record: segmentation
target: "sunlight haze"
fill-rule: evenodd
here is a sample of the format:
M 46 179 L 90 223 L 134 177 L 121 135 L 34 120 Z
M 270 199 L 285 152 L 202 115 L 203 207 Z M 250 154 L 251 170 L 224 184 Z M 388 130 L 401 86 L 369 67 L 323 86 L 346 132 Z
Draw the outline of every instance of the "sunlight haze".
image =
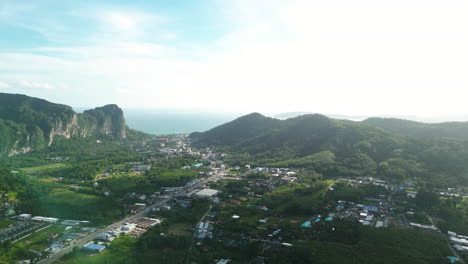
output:
M 399 0 L 395 1 L 320 1 L 298 0 L 287 1 L 235 0 L 178 1 L 170 5 L 165 1 L 102 1 L 98 4 L 88 1 L 33 1 L 1 0 L 0 7 L 0 91 L 26 94 L 80 107 L 85 107 L 115 103 L 125 108 L 194 109 L 201 111 L 233 112 L 275 112 L 305 111 L 359 115 L 408 115 L 431 116 L 468 114 L 465 102 L 468 95 L 468 29 L 468 3 L 462 0 L 446 1 Z

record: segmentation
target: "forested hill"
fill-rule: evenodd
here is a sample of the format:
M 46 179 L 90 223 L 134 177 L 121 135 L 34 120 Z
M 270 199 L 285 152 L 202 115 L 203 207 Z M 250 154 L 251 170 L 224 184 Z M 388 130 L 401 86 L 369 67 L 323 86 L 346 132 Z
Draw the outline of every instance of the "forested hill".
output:
M 272 119 L 259 114 L 250 114 L 203 133 L 194 133 L 189 136 L 195 146 L 212 147 L 231 152 L 230 161 L 239 164 L 266 165 L 282 167 L 309 167 L 325 174 L 334 176 L 353 175 L 378 175 L 382 177 L 401 180 L 415 177 L 421 178 L 442 184 L 468 184 L 468 164 L 464 161 L 468 160 L 468 140 L 434 138 L 430 139 L 414 138 L 401 135 L 384 130 L 366 123 L 332 119 L 318 114 L 301 116 L 284 120 Z
M 266 117 L 258 113 L 253 113 L 241 117 L 235 120 L 219 126 L 203 133 L 196 132 L 191 134 L 192 138 L 205 145 L 236 145 L 241 141 L 259 136 L 273 129 L 277 129 L 281 124 L 278 119 Z
M 468 122 L 455 122 L 433 123 L 425 123 L 406 120 L 393 118 L 370 118 L 363 121 L 364 123 L 392 132 L 412 137 L 427 138 L 449 138 L 468 139 Z
M 79 114 L 74 111 L 71 107 L 64 105 L 52 103 L 45 100 L 24 95 L 0 93 L 0 156 L 5 155 L 14 155 L 20 153 L 25 153 L 35 149 L 41 149 L 51 145 L 57 136 L 67 138 L 75 137 L 90 138 L 94 137 L 125 138 L 127 133 L 125 121 L 122 110 L 117 105 L 108 105 L 89 110 Z

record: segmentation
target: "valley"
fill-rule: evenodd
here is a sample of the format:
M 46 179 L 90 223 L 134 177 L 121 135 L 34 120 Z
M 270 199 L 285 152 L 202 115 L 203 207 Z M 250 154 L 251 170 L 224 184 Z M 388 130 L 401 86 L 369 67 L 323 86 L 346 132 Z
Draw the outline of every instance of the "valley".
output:
M 350 121 L 335 120 L 315 115 L 282 121 L 252 114 L 202 133 L 163 135 L 152 135 L 126 128 L 125 138 L 111 131 L 86 137 L 57 135 L 50 146 L 1 157 L 0 186 L 0 229 L 0 260 L 6 263 L 207 263 L 368 263 L 467 263 L 468 187 L 465 183 L 465 167 L 460 160 L 464 159 L 466 142 L 459 138 L 417 138 Z

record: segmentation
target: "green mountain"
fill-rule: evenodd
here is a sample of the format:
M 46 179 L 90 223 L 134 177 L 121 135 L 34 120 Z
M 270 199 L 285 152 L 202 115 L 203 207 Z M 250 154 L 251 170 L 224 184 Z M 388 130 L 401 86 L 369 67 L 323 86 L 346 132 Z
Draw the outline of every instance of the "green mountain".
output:
M 404 180 L 416 178 L 439 184 L 468 184 L 468 164 L 464 161 L 468 160 L 468 141 L 459 139 L 410 137 L 391 132 L 371 125 L 364 122 L 332 119 L 319 114 L 301 116 L 284 120 L 274 119 L 257 114 L 252 114 L 240 118 L 202 133 L 194 133 L 189 136 L 194 145 L 202 147 L 211 147 L 230 152 L 230 162 L 240 164 L 266 165 L 281 167 L 306 167 L 331 176 L 359 175 L 364 176 L 369 175 L 398 180 Z
M 277 119 L 266 117 L 258 113 L 253 113 L 241 117 L 231 122 L 222 125 L 203 133 L 196 132 L 191 134 L 192 138 L 206 145 L 234 145 L 243 140 L 257 136 L 270 129 L 278 128 L 280 124 Z
M 468 122 L 455 122 L 433 123 L 425 123 L 406 120 L 393 118 L 370 118 L 363 121 L 364 123 L 392 132 L 412 137 L 425 138 L 449 138 L 468 139 Z
M 62 137 L 66 138 L 77 137 L 87 138 L 98 137 L 123 138 L 127 136 L 125 121 L 122 110 L 117 105 L 108 105 L 85 111 L 82 113 L 76 113 L 71 107 L 64 105 L 52 103 L 45 100 L 24 95 L 0 93 L 0 155 L 12 155 L 29 152 L 34 149 L 41 149 L 51 145 L 56 137 Z

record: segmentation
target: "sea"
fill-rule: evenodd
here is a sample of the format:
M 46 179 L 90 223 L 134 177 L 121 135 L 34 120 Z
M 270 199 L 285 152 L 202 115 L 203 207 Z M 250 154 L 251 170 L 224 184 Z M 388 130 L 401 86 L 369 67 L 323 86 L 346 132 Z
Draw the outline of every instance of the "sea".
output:
M 132 129 L 138 130 L 146 133 L 159 135 L 162 134 L 186 134 L 194 132 L 203 132 L 215 127 L 231 121 L 245 114 L 239 113 L 228 113 L 210 112 L 194 110 L 153 109 L 123 108 L 124 116 L 127 125 Z M 74 107 L 74 110 L 79 113 L 92 108 L 80 107 Z
M 194 112 L 184 111 L 158 110 L 150 109 L 127 109 L 123 109 L 127 125 L 131 128 L 147 133 L 154 134 L 183 134 L 195 132 L 203 132 L 220 125 L 233 120 L 241 116 L 242 114 L 212 113 L 192 111 Z

